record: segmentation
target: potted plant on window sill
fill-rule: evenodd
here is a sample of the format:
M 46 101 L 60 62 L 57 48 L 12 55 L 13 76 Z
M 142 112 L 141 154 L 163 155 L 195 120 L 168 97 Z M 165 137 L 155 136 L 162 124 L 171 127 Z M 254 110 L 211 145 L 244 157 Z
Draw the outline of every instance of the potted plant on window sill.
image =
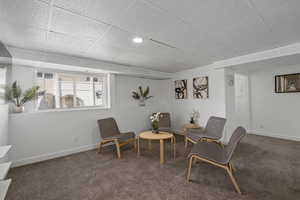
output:
M 39 86 L 35 86 L 26 90 L 25 92 L 22 92 L 22 90 L 20 86 L 18 85 L 16 81 L 11 84 L 13 85 L 7 87 L 6 90 L 6 97 L 7 101 L 12 103 L 13 105 L 13 113 L 20 113 L 24 112 L 24 104 L 35 99 L 39 94 L 38 92 Z M 43 93 L 42 91 L 41 94 Z
M 145 106 L 145 101 L 148 99 L 154 97 L 152 96 L 148 96 L 150 91 L 149 86 L 147 87 L 145 91 L 144 92 L 141 86 L 138 87 L 139 91 L 140 92 L 137 92 L 133 91 L 132 94 L 133 99 L 138 100 L 139 100 L 139 105 L 141 106 Z

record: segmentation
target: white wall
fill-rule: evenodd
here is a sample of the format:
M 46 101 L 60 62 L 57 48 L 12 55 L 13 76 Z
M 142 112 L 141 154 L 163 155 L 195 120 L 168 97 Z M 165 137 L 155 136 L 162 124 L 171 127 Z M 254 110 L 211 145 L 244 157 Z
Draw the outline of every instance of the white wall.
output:
M 300 140 L 299 122 L 300 104 L 300 93 L 295 93 L 277 94 L 274 92 L 275 84 L 274 76 L 276 75 L 294 73 L 300 73 L 300 64 L 295 66 L 267 67 L 255 71 L 250 74 L 251 105 L 252 117 L 252 133 L 260 134 L 270 136 L 288 139 Z
M 194 69 L 184 71 L 174 74 L 173 78 L 170 82 L 170 89 L 172 117 L 173 117 L 172 121 L 173 125 L 176 129 L 181 129 L 184 124 L 189 123 L 189 116 L 193 109 L 199 110 L 200 116 L 198 123 L 202 126 L 205 126 L 208 119 L 211 115 L 222 117 L 226 117 L 225 110 L 225 88 L 224 69 L 216 69 L 209 67 L 202 67 Z M 202 99 L 193 99 L 192 88 L 192 82 L 193 78 L 201 76 L 209 76 L 209 98 L 201 100 Z M 183 79 L 188 79 L 188 99 L 175 99 L 174 84 L 174 80 L 180 80 Z
M 11 114 L 9 119 L 9 143 L 13 145 L 10 155 L 10 159 L 14 162 L 14 166 L 30 163 L 88 149 L 94 148 L 99 139 L 99 133 L 96 121 L 98 119 L 109 117 L 115 117 L 121 131 L 134 131 L 138 133 L 150 126 L 148 117 L 153 112 L 164 110 L 168 111 L 167 104 L 165 101 L 168 97 L 167 81 L 161 80 L 153 80 L 116 75 L 112 82 L 112 109 L 102 109 L 75 111 L 45 112 L 35 113 Z M 19 66 L 14 66 L 12 72 L 13 77 L 12 80 L 18 80 L 20 84 L 26 87 L 31 87 L 33 83 L 34 77 L 33 69 Z M 150 86 L 150 93 L 155 97 L 146 101 L 146 107 L 139 107 L 137 102 L 131 99 L 131 92 L 136 89 L 141 84 L 143 87 Z

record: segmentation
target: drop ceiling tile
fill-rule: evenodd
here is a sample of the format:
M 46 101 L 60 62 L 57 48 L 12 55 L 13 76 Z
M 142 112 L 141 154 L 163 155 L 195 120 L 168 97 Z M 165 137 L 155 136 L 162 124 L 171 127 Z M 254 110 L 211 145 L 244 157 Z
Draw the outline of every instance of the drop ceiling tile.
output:
M 195 29 L 190 25 L 181 21 L 174 21 L 174 23 L 169 24 L 163 28 L 160 32 L 155 33 L 153 37 L 158 40 L 164 42 L 182 50 L 183 50 L 188 53 L 194 52 L 196 51 L 199 44 L 200 40 L 203 40 L 204 33 L 196 29 Z
M 281 46 L 293 43 L 300 41 L 300 1 L 298 0 L 253 0 L 254 4 L 258 11 L 264 19 L 267 24 L 271 29 L 273 33 L 277 35 L 277 46 Z
M 121 46 L 105 45 L 99 42 L 98 42 L 87 52 L 93 55 L 97 55 L 102 58 L 105 58 L 105 60 L 114 61 L 115 58 L 129 51 L 128 50 L 128 49 L 120 47 Z
M 157 44 L 145 38 L 144 39 L 143 43 L 139 44 L 133 43 L 132 40 L 135 36 L 133 33 L 130 33 L 117 28 L 112 28 L 110 30 L 100 42 L 101 44 L 111 46 L 119 47 L 123 49 L 127 49 L 129 51 L 141 54 L 148 55 L 160 55 L 167 51 L 170 51 L 170 48 Z
M 237 0 L 200 0 L 202 1 L 196 0 L 183 1 L 181 0 L 163 0 L 165 1 L 157 0 L 147 0 L 152 2 L 156 5 L 163 8 L 169 12 L 173 15 L 183 19 L 191 23 L 195 26 L 201 27 L 203 31 L 207 31 L 208 33 L 215 29 L 221 31 L 225 28 L 234 24 L 238 24 L 243 23 L 249 18 L 255 16 L 254 12 L 249 5 L 245 1 Z
M 22 24 L 26 26 L 31 26 L 41 28 L 46 28 L 47 26 L 49 15 L 49 5 L 46 3 L 41 1 L 33 0 L 1 0 L 0 3 L 0 18 L 4 20 L 10 21 L 10 22 Z
M 54 5 L 58 7 L 64 8 L 64 9 L 72 11 L 79 14 L 83 14 L 86 13 L 87 7 L 89 3 L 92 0 L 52 0 L 54 1 Z
M 87 9 L 85 13 L 87 16 L 103 21 L 107 23 L 114 23 L 119 20 L 122 16 L 124 12 L 130 5 L 136 1 L 137 0 L 89 0 L 90 1 L 86 2 L 87 5 Z
M 75 53 L 73 54 L 77 55 L 81 53 L 84 52 L 89 48 L 87 47 L 91 46 L 94 42 L 95 41 L 89 38 L 77 37 L 72 37 L 69 35 L 67 35 L 59 33 L 54 32 L 50 32 L 47 37 L 47 44 L 48 48 L 52 51 L 64 52 L 68 54 L 70 54 Z
M 151 6 L 151 4 L 146 3 L 142 1 L 137 1 L 124 15 L 116 24 L 124 29 L 134 33 L 139 34 L 142 36 L 146 36 L 150 38 L 156 33 L 161 31 L 164 27 L 171 23 L 175 23 L 175 19 L 170 16 L 166 13 L 155 7 Z
M 0 36 L 0 41 L 4 42 L 6 44 L 13 46 L 34 49 L 40 49 L 45 48 L 45 45 L 46 31 L 41 29 L 37 29 L 27 26 L 25 26 L 21 24 L 13 24 L 9 23 L 5 20 L 0 20 L 0 29 L 6 31 L 1 31 Z
M 57 8 L 53 8 L 53 13 L 51 26 L 51 30 L 56 31 L 54 32 L 59 32 L 73 36 L 83 37 L 98 38 L 105 32 L 109 25 L 98 22 L 89 19 L 73 13 Z

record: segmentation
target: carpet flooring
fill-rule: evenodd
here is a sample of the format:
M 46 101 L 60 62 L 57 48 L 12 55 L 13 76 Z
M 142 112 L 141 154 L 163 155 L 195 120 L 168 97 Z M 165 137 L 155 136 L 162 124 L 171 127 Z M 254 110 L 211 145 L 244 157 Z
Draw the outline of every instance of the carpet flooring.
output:
M 237 194 L 224 170 L 204 163 L 198 163 L 193 166 L 191 175 L 192 181 L 188 183 L 185 179 L 185 173 L 187 162 L 185 149 L 182 141 L 177 143 L 178 156 L 175 161 L 171 159 L 169 143 L 166 147 L 166 162 L 163 166 L 159 164 L 159 145 L 154 142 L 151 153 L 147 149 L 147 143 L 142 143 L 142 153 L 139 157 L 128 147 L 122 151 L 122 159 L 118 161 L 114 150 L 106 151 L 98 155 L 95 150 L 85 152 L 34 164 L 11 169 L 7 176 L 13 180 L 6 199 L 11 200 L 135 200 L 220 200 L 230 199 L 234 200 L 238 199 L 245 200 L 255 199 L 264 200 L 300 200 L 300 142 L 296 142 L 252 135 L 247 135 L 239 146 L 232 160 L 237 169 L 235 176 L 241 188 L 243 195 Z

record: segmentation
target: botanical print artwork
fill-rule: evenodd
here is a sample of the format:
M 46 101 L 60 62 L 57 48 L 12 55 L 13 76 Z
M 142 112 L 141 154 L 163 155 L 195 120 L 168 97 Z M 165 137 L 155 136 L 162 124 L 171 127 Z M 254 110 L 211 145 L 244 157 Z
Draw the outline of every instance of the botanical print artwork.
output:
M 293 74 L 281 75 L 275 76 L 275 92 L 278 93 L 285 93 L 300 92 L 300 73 L 296 73 L 298 74 Z
M 206 76 L 202 77 L 193 78 L 193 97 L 196 99 L 207 99 L 209 97 L 208 82 L 208 77 Z
M 187 99 L 187 80 L 176 80 L 175 83 L 175 98 L 178 99 Z

